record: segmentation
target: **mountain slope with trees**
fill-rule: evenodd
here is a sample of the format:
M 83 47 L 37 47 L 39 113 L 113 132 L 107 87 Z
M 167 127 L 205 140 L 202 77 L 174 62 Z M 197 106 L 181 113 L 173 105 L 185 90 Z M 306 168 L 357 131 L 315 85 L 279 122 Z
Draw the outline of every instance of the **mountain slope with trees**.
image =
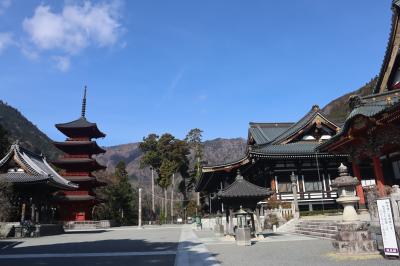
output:
M 7 131 L 8 135 L 9 141 L 12 142 L 19 140 L 21 145 L 30 150 L 38 154 L 42 153 L 46 155 L 49 159 L 54 159 L 60 155 L 61 153 L 53 144 L 50 138 L 40 130 L 22 114 L 15 108 L 7 104 L 0 100 L 0 125 Z

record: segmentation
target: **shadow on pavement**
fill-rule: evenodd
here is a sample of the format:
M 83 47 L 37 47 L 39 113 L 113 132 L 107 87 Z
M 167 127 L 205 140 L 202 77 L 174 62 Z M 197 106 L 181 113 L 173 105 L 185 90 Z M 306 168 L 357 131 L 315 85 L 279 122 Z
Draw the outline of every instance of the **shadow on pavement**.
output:
M 0 244 L 4 249 L 0 249 L 0 265 L 5 265 L 10 266 L 19 265 L 47 265 L 70 266 L 75 263 L 79 263 L 79 266 L 88 265 L 110 265 L 114 266 L 123 265 L 175 265 L 175 258 L 178 253 L 178 242 L 153 242 L 142 239 L 124 239 L 92 241 L 86 241 L 83 239 L 78 242 L 37 245 L 18 247 L 17 245 L 24 242 L 12 241 L 1 241 Z M 186 252 L 188 256 L 197 256 L 204 257 L 201 253 L 196 251 L 196 246 L 200 244 L 187 241 L 179 243 L 186 248 L 180 251 Z M 119 252 L 154 252 L 153 254 L 131 255 L 112 255 Z M 22 254 L 46 254 L 37 258 L 27 257 L 23 257 Z M 110 255 L 91 256 L 90 253 L 110 253 Z M 215 265 L 215 259 L 213 264 L 203 260 L 199 265 Z M 22 255 L 15 258 L 4 258 L 3 255 Z M 83 254 L 81 256 L 70 255 L 78 253 Z M 55 253 L 57 257 L 50 255 Z M 215 257 L 216 254 L 211 254 Z

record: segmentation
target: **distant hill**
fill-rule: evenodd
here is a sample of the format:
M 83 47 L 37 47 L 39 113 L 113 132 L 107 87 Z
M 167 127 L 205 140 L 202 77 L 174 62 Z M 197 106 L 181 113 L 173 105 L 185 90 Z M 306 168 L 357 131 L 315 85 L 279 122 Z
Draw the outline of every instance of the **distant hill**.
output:
M 377 81 L 377 77 L 376 77 L 370 81 L 360 88 L 337 98 L 332 101 L 323 108 L 322 111 L 331 121 L 335 122 L 340 125 L 344 122 L 350 111 L 348 103 L 348 100 L 351 95 L 356 95 L 365 96 L 371 94 L 375 85 Z
M 108 171 L 112 172 L 119 161 L 124 161 L 126 164 L 128 173 L 132 176 L 143 177 L 150 176 L 150 171 L 147 169 L 140 169 L 139 165 L 142 154 L 141 150 L 139 148 L 139 143 L 131 143 L 110 147 L 106 147 L 106 153 L 102 155 L 97 156 L 98 161 L 104 165 L 106 165 Z M 204 160 L 210 165 L 232 161 L 239 159 L 245 154 L 246 144 L 245 140 L 241 138 L 227 139 L 217 138 L 217 139 L 206 141 L 204 143 Z
M 14 142 L 15 140 L 19 140 L 21 145 L 28 149 L 33 151 L 36 153 L 42 153 L 46 155 L 49 159 L 53 159 L 57 157 L 61 152 L 53 146 L 51 139 L 47 137 L 47 135 L 40 131 L 38 128 L 16 109 L 0 100 L 0 123 L 7 131 L 11 142 Z

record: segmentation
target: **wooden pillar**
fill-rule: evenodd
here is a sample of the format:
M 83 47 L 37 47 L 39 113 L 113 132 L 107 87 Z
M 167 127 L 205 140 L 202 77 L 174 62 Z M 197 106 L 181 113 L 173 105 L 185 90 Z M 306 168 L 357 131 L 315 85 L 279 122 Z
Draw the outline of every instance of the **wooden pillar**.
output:
M 271 190 L 272 192 L 276 192 L 276 189 L 275 176 L 272 175 L 270 176 L 271 180 Z
M 360 170 L 359 165 L 354 162 L 352 162 L 353 175 L 357 178 L 360 183 L 360 184 L 356 186 L 356 192 L 358 197 L 360 198 L 359 203 L 359 208 L 361 209 L 365 209 L 365 198 L 363 188 L 361 182 L 362 179 Z
M 376 179 L 376 183 L 379 196 L 383 197 L 386 196 L 384 185 L 385 185 L 382 167 L 381 164 L 379 157 L 376 156 L 372 158 L 373 161 L 374 171 Z

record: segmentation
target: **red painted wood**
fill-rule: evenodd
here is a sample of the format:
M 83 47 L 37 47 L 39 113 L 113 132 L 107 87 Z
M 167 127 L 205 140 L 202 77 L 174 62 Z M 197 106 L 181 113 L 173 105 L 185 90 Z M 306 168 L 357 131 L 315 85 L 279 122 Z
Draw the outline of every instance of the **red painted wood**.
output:
M 353 173 L 356 178 L 357 176 L 357 178 L 360 183 L 361 184 L 357 185 L 356 190 L 357 196 L 360 198 L 359 203 L 361 205 L 365 205 L 365 197 L 361 182 L 362 178 L 361 173 L 359 166 L 355 163 L 353 161 L 352 165 Z
M 373 162 L 375 176 L 376 180 L 377 188 L 379 195 L 382 197 L 386 196 L 385 187 L 384 189 L 385 184 L 384 179 L 383 172 L 380 159 L 376 156 L 372 158 Z

